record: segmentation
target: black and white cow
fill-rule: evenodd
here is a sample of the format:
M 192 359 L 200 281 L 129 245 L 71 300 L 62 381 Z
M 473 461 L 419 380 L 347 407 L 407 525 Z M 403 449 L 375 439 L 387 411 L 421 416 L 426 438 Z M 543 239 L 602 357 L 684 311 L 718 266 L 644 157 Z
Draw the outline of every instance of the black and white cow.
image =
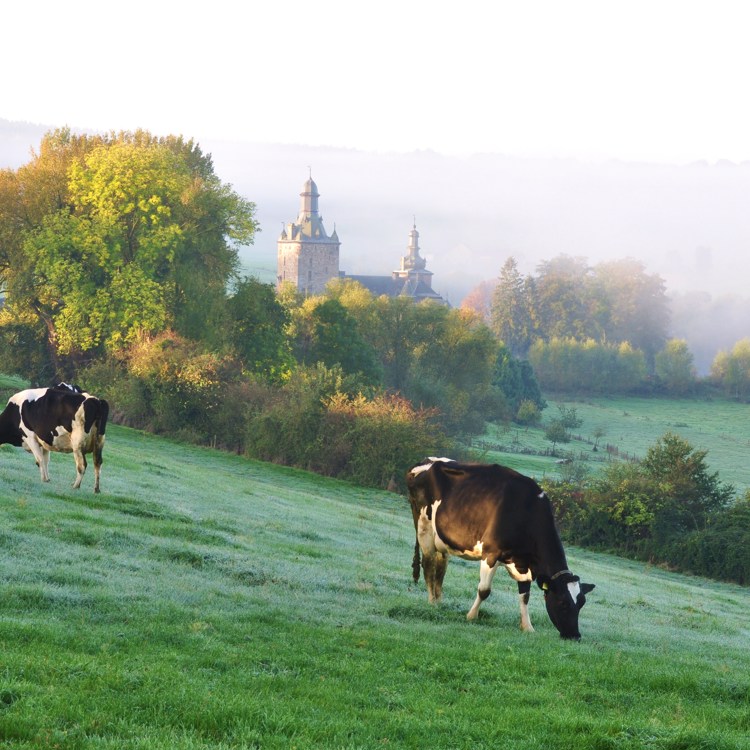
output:
M 578 615 L 594 585 L 582 583 L 568 568 L 565 553 L 555 524 L 550 500 L 535 481 L 511 469 L 497 465 L 459 463 L 445 458 L 431 458 L 411 468 L 406 478 L 416 532 L 413 572 L 415 582 L 419 580 L 420 558 L 430 602 L 440 601 L 449 554 L 480 562 L 480 580 L 476 598 L 467 615 L 470 620 L 476 619 L 482 601 L 490 595 L 492 578 L 501 564 L 518 584 L 522 631 L 533 631 L 528 610 L 531 583 L 534 579 L 544 591 L 546 608 L 551 620 L 563 638 L 579 640 Z
M 79 489 L 87 464 L 85 453 L 93 453 L 95 476 L 94 492 L 100 492 L 100 473 L 105 432 L 109 409 L 108 402 L 84 392 L 77 386 L 61 383 L 53 387 L 29 389 L 17 393 L 10 398 L 0 417 L 0 444 L 7 443 L 23 448 L 32 453 L 40 469 L 42 482 L 50 482 L 48 468 L 50 451 L 74 453 L 77 475 L 73 487 Z

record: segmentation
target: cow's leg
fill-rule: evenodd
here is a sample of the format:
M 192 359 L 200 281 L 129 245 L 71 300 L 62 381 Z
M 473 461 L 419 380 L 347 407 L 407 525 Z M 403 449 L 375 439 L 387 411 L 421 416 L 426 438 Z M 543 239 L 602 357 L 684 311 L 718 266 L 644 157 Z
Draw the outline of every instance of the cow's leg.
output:
M 31 452 L 40 471 L 42 482 L 50 482 L 48 471 L 49 453 L 37 440 L 33 438 L 24 438 L 24 447 Z
M 50 482 L 49 473 L 50 451 L 40 445 L 42 452 L 42 480 L 46 482 Z
M 530 596 L 531 582 L 527 581 L 523 581 L 517 583 L 518 587 L 521 619 L 520 624 L 521 630 L 525 632 L 534 632 L 534 629 L 531 623 L 528 610 L 528 604 Z
M 94 493 L 100 493 L 100 476 L 101 464 L 95 464 L 94 470 L 95 474 Z
M 438 552 L 435 557 L 435 576 L 434 591 L 437 602 L 442 598 L 443 583 L 447 567 L 449 557 L 447 553 Z
M 425 580 L 427 582 L 429 599 L 432 604 L 440 601 L 442 597 L 442 586 L 445 574 L 447 568 L 448 558 L 447 554 L 436 551 L 430 554 L 423 553 L 422 562 Z
M 76 478 L 72 486 L 77 490 L 80 486 L 87 466 L 87 462 L 83 451 L 79 448 L 75 448 L 73 451 L 77 472 Z
M 471 608 L 467 614 L 467 620 L 473 620 L 477 618 L 480 605 L 491 593 L 491 583 L 495 573 L 499 565 L 498 561 L 494 565 L 490 566 L 486 560 L 482 559 L 480 565 L 480 580 L 476 598 Z
M 104 438 L 97 436 L 97 438 L 94 449 L 94 468 L 95 476 L 94 493 L 100 493 L 100 475 L 101 467 L 103 462 L 102 453 L 103 442 Z
M 447 564 L 447 555 L 438 551 L 435 545 L 434 532 L 431 519 L 427 518 L 427 509 L 423 508 L 418 519 L 417 530 L 417 538 L 422 554 L 422 567 L 428 591 L 428 596 L 431 603 L 438 602 L 442 595 L 442 584 Z

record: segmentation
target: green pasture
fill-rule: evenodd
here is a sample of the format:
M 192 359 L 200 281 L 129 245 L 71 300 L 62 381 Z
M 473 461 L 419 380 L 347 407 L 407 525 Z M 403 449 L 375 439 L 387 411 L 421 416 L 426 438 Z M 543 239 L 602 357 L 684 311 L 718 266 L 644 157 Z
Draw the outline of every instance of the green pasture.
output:
M 738 750 L 747 748 L 750 731 L 750 598 L 746 589 L 684 576 L 607 556 L 568 549 L 571 568 L 597 586 L 581 616 L 582 642 L 563 642 L 547 618 L 539 591 L 532 592 L 531 614 L 537 633 L 520 633 L 515 584 L 500 574 L 476 624 L 464 620 L 479 578 L 477 565 L 455 560 L 449 567 L 443 606 L 429 606 L 423 585 L 410 580 L 414 532 L 405 498 L 201 448 L 186 446 L 114 425 L 108 431 L 101 495 L 92 493 L 93 477 L 87 473 L 81 491 L 70 489 L 75 473 L 71 456 L 52 455 L 50 484 L 42 486 L 31 456 L 16 448 L 0 447 L 0 747 L 128 750 L 258 748 L 515 748 L 529 750 L 633 748 Z
M 556 446 L 556 451 L 569 453 L 578 461 L 584 461 L 592 472 L 600 471 L 608 457 L 607 444 L 615 449 L 611 460 L 618 460 L 630 456 L 642 458 L 650 447 L 667 432 L 675 432 L 697 449 L 708 451 L 706 462 L 712 471 L 718 471 L 721 481 L 733 483 L 740 495 L 750 488 L 750 405 L 726 400 L 619 398 L 588 398 L 576 400 L 563 396 L 546 396 L 548 405 L 542 415 L 545 422 L 559 416 L 558 404 L 574 408 L 583 425 L 572 432 L 579 438 Z M 557 477 L 561 469 L 555 458 L 515 452 L 522 449 L 534 452 L 551 448 L 551 443 L 544 438 L 544 429 L 491 425 L 483 439 L 493 444 L 514 447 L 512 452 L 485 450 L 484 459 L 506 464 L 539 478 L 546 476 Z M 598 441 L 598 451 L 592 451 L 597 427 L 605 433 Z

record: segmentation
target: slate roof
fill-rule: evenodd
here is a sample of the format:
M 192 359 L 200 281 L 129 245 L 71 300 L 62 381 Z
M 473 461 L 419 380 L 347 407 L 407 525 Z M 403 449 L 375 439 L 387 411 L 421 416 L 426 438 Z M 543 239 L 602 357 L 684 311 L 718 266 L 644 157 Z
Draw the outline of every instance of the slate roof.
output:
M 420 301 L 426 299 L 432 299 L 438 302 L 445 303 L 444 299 L 428 285 L 422 282 L 418 282 L 413 279 L 401 279 L 390 276 L 352 275 L 342 273 L 342 278 L 358 282 L 376 296 L 386 295 L 391 297 L 408 296 Z

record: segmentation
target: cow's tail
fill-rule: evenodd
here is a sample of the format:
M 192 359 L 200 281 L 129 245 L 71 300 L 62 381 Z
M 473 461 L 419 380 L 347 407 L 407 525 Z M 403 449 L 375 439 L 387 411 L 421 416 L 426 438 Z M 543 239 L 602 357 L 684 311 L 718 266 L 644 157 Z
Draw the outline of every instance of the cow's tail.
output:
M 103 460 L 102 455 L 103 439 L 105 435 L 109 412 L 109 405 L 107 401 L 103 399 L 98 399 L 98 407 L 95 419 L 95 428 L 98 434 L 94 442 L 94 461 L 96 466 L 101 466 Z
M 109 414 L 109 405 L 107 401 L 103 399 L 99 399 L 99 410 L 96 422 L 98 431 L 101 436 L 104 437 Z
M 414 554 L 412 564 L 412 571 L 414 582 L 416 583 L 419 581 L 421 564 L 420 557 L 420 548 L 418 540 L 415 543 Z

